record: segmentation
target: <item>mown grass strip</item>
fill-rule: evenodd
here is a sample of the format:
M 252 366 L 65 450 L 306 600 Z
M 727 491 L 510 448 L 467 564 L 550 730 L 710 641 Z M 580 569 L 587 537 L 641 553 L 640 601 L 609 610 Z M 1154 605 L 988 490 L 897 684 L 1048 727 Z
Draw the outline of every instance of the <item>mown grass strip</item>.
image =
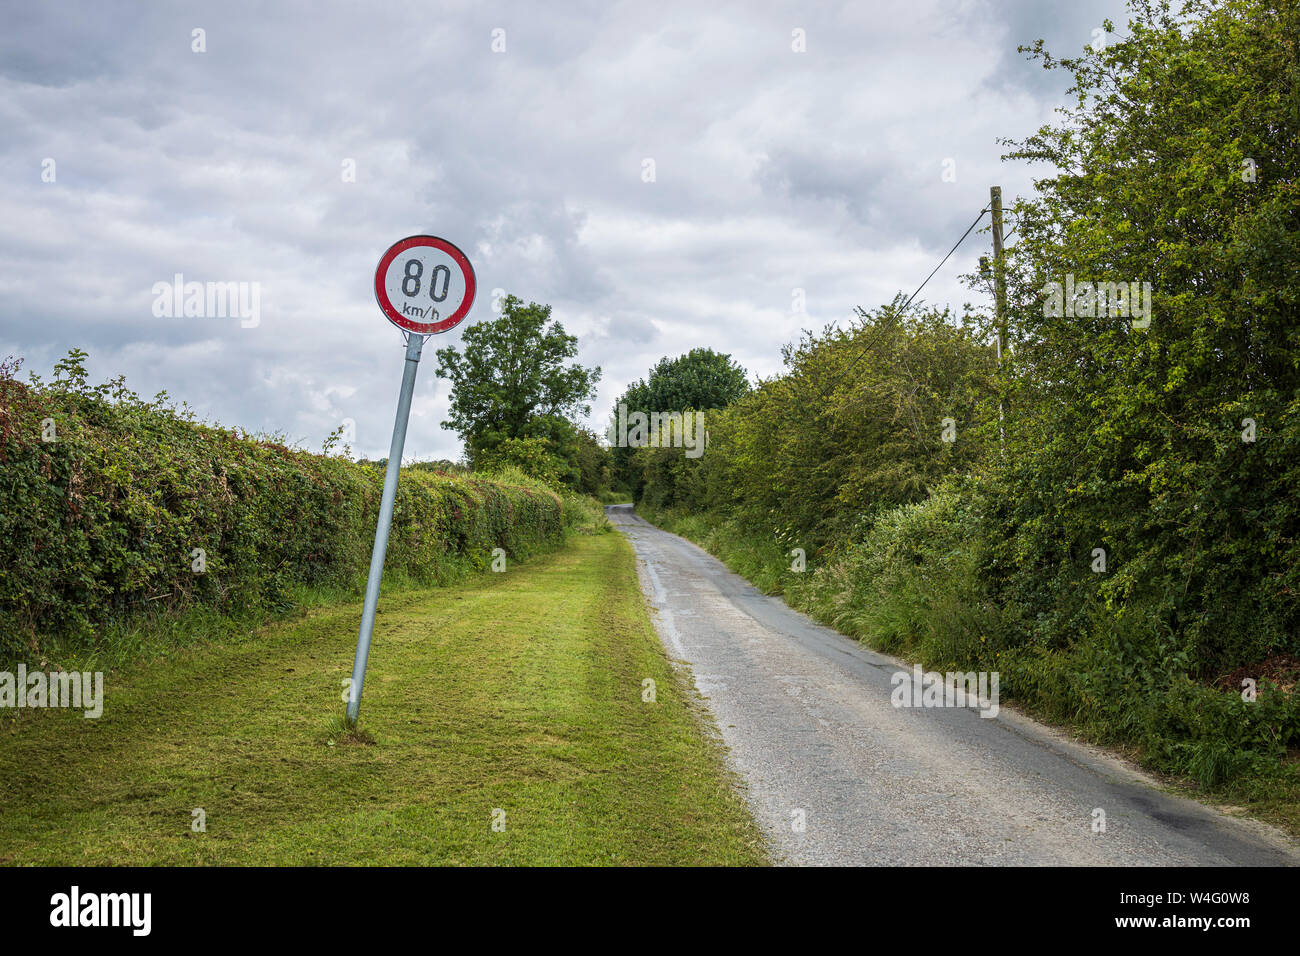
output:
M 265 628 L 260 641 L 188 650 L 153 668 L 134 667 L 107 677 L 105 714 L 96 721 L 65 711 L 26 712 L 0 725 L 0 863 L 25 864 L 751 864 L 765 862 L 761 838 L 723 764 L 718 744 L 664 654 L 640 597 L 631 548 L 618 534 L 577 536 L 565 550 L 452 588 L 402 592 L 381 601 L 360 721 L 373 744 L 350 742 L 340 732 L 342 682 L 350 671 L 360 605 L 339 603 Z M 656 681 L 656 703 L 641 700 L 646 677 Z M 193 810 L 206 814 L 206 833 L 192 832 Z M 494 810 L 504 810 L 504 831 L 492 830 Z

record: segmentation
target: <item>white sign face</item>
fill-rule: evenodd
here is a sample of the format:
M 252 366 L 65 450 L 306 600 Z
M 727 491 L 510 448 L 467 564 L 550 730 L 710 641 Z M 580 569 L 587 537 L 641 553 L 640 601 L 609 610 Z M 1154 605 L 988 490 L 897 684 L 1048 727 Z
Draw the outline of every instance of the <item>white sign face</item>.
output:
M 464 253 L 448 241 L 432 236 L 412 236 L 393 245 L 381 259 L 375 275 L 375 297 L 389 320 L 405 330 L 423 334 L 444 332 L 458 324 L 469 312 L 476 290 L 476 281 L 472 267 Z

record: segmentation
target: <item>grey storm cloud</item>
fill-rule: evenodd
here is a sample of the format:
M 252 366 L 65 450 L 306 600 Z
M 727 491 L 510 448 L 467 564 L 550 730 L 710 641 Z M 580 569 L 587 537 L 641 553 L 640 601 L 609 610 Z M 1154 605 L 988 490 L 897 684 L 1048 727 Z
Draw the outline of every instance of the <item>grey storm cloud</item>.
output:
M 661 357 L 705 345 L 731 354 L 755 374 L 775 373 L 784 341 L 915 288 L 985 203 L 991 182 L 1024 194 L 1035 171 L 1001 161 L 997 138 L 1022 136 L 1049 120 L 1068 84 L 1014 51 L 1041 36 L 1054 51 L 1078 53 L 1108 15 L 1123 29 L 1121 0 L 1048 3 L 963 0 L 811 5 L 771 3 L 188 3 L 86 2 L 0 3 L 0 354 L 15 353 L 42 374 L 71 347 L 87 348 L 94 377 L 120 374 L 142 395 L 164 390 L 210 420 L 283 435 L 313 448 L 346 419 L 355 422 L 357 453 L 386 454 L 402 354 L 401 335 L 381 317 L 370 291 L 374 265 L 389 243 L 419 231 L 447 236 L 475 262 L 480 292 L 470 322 L 490 315 L 496 288 L 546 304 L 580 341 L 582 361 L 605 370 L 591 423 L 599 432 L 614 398 Z M 157 318 L 151 311 L 153 285 L 182 273 L 187 280 L 259 283 L 262 321 L 247 329 L 235 318 Z M 460 329 L 429 343 L 406 446 L 411 457 L 458 457 L 458 438 L 442 428 L 450 386 L 434 377 L 432 349 L 460 341 Z M 925 300 L 957 307 L 972 296 L 959 282 L 988 239 L 975 235 L 925 290 Z M 807 315 L 792 312 L 794 289 L 805 290 Z M 792 50 L 793 31 L 804 30 L 806 52 Z M 55 182 L 41 180 L 45 161 L 54 160 Z M 192 51 L 194 31 L 202 29 L 206 51 Z M 940 178 L 949 159 L 957 181 Z

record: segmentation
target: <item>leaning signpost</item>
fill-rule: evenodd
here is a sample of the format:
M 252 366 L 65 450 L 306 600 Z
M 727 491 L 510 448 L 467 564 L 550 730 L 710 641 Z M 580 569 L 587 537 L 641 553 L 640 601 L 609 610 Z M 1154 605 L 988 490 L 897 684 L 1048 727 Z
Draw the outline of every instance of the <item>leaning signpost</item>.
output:
M 406 336 L 406 356 L 371 560 L 352 675 L 348 690 L 346 714 L 350 725 L 357 721 L 370 645 L 416 374 L 425 337 L 452 329 L 466 317 L 475 298 L 476 280 L 471 263 L 461 250 L 445 239 L 419 234 L 401 240 L 389 248 L 380 259 L 374 278 L 375 297 L 383 313 Z

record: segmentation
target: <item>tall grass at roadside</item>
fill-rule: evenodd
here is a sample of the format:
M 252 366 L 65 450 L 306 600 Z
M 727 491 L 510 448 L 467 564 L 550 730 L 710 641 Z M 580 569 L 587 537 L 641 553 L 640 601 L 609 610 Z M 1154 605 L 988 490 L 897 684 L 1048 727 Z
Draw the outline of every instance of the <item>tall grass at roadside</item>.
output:
M 1109 608 L 1099 602 L 1090 608 L 1087 629 L 1071 643 L 1052 645 L 1039 640 L 1019 609 L 992 601 L 979 571 L 983 557 L 977 490 L 966 480 L 941 486 L 925 501 L 892 509 L 861 525 L 846 543 L 810 558 L 802 574 L 773 535 L 744 530 L 736 520 L 709 514 L 637 509 L 647 520 L 696 542 L 768 593 L 780 593 L 791 606 L 872 647 L 936 670 L 999 671 L 1002 697 L 1043 718 L 1065 724 L 1095 742 L 1124 747 L 1150 769 L 1186 778 L 1213 796 L 1246 803 L 1300 833 L 1300 701 L 1293 689 L 1261 672 L 1256 700 L 1245 700 L 1234 682 L 1196 680 L 1187 656 L 1155 608 L 1141 603 Z

